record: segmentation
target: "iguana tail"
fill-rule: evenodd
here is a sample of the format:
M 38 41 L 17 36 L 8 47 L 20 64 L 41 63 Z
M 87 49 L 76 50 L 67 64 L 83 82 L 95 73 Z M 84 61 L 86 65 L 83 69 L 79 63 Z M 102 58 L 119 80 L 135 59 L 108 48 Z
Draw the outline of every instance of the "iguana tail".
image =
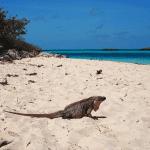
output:
M 48 114 L 29 114 L 17 113 L 3 110 L 6 112 L 18 115 L 28 116 L 33 117 L 44 118 L 45 117 L 51 119 L 55 118 L 62 117 L 62 110 L 58 111 L 54 113 Z

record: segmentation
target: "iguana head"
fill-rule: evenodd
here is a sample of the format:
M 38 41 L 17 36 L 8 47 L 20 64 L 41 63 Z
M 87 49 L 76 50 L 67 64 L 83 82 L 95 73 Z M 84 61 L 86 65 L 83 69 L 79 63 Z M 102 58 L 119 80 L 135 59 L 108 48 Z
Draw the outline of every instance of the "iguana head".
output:
M 105 100 L 106 100 L 106 97 L 102 96 L 95 96 L 94 104 L 93 108 L 94 106 L 94 111 L 97 111 L 98 110 L 101 103 Z

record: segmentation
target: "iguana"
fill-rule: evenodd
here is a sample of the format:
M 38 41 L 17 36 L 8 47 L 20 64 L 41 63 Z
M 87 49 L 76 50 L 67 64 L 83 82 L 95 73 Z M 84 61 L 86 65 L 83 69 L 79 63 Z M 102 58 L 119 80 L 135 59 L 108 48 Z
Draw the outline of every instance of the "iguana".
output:
M 94 96 L 87 98 L 70 104 L 65 107 L 64 110 L 61 110 L 54 113 L 46 114 L 27 114 L 12 112 L 3 110 L 6 112 L 19 115 L 34 117 L 42 118 L 44 117 L 52 119 L 56 118 L 61 117 L 64 119 L 76 119 L 81 118 L 85 116 L 87 116 L 93 119 L 97 119 L 91 115 L 92 110 L 97 111 L 99 109 L 100 103 L 102 103 L 105 99 L 106 101 L 106 97 L 100 96 Z

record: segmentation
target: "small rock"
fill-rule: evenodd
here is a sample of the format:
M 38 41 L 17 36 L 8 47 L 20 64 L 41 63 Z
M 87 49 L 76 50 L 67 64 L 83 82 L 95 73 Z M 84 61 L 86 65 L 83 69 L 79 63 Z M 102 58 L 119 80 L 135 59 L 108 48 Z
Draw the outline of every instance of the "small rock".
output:
M 7 53 L 7 54 L 11 59 L 16 60 L 20 60 L 21 58 L 19 52 L 14 49 L 9 49 Z
M 33 54 L 23 50 L 20 52 L 21 58 L 31 58 L 35 56 Z

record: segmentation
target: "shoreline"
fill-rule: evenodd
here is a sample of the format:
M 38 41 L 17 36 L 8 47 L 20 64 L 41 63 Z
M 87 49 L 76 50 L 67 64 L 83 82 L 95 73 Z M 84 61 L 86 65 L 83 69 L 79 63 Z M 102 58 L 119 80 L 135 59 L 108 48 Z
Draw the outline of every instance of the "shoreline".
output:
M 75 59 L 80 60 L 93 60 L 102 61 L 106 61 L 107 63 L 107 61 L 111 63 L 111 62 L 122 63 L 132 64 L 141 65 L 150 65 L 150 64 L 139 63 L 131 62 L 129 62 L 118 61 L 108 60 L 98 59 L 94 59 L 90 58 L 92 59 L 88 58 L 90 59 L 86 58 L 85 59 L 79 58 L 71 58 L 66 56 L 65 58 L 65 55 L 57 54 L 56 55 L 54 54 L 56 56 L 52 56 L 50 53 L 51 56 L 44 56 L 46 55 L 33 57 L 31 58 L 45 57 L 49 58 L 52 57 L 57 58 L 61 58 L 59 59 L 64 58 L 74 59 L 77 60 Z M 4 64 L 11 63 L 13 62 L 5 61 L 1 61 L 0 59 L 0 64 L 3 64 L 6 63 Z M 63 57 L 58 57 L 61 55 Z M 25 59 L 27 58 L 22 58 Z
M 141 60 L 140 58 L 138 59 L 134 59 L 130 58 L 126 59 L 122 59 L 122 61 L 118 58 L 119 59 L 115 58 L 114 59 L 112 58 L 113 59 L 108 58 L 109 59 L 105 60 L 106 58 L 102 59 L 104 58 L 97 58 L 95 57 L 91 58 L 90 55 L 85 56 L 85 59 L 82 54 L 82 56 L 79 57 L 81 58 L 75 58 L 75 56 L 71 55 L 70 56 L 68 52 L 68 56 L 67 53 L 64 53 L 66 55 L 70 58 L 73 59 L 84 59 L 93 60 L 97 60 L 112 61 L 119 62 L 132 63 L 142 65 L 150 65 L 150 60 L 146 59 L 145 60 L 144 62 L 141 57 Z M 53 54 L 51 52 L 42 52 L 46 54 L 50 53 Z M 63 55 L 63 53 L 62 53 L 59 55 Z M 129 61 L 130 60 L 130 62 L 126 62 Z
M 143 65 L 150 65 L 150 64 L 138 63 L 133 62 L 129 62 L 117 61 L 110 60 L 96 59 L 92 59 L 84 58 L 86 59 L 78 58 L 72 58 L 68 57 L 71 59 L 75 59 L 86 60 L 92 60 L 105 61 L 111 62 L 124 63 L 132 64 Z

